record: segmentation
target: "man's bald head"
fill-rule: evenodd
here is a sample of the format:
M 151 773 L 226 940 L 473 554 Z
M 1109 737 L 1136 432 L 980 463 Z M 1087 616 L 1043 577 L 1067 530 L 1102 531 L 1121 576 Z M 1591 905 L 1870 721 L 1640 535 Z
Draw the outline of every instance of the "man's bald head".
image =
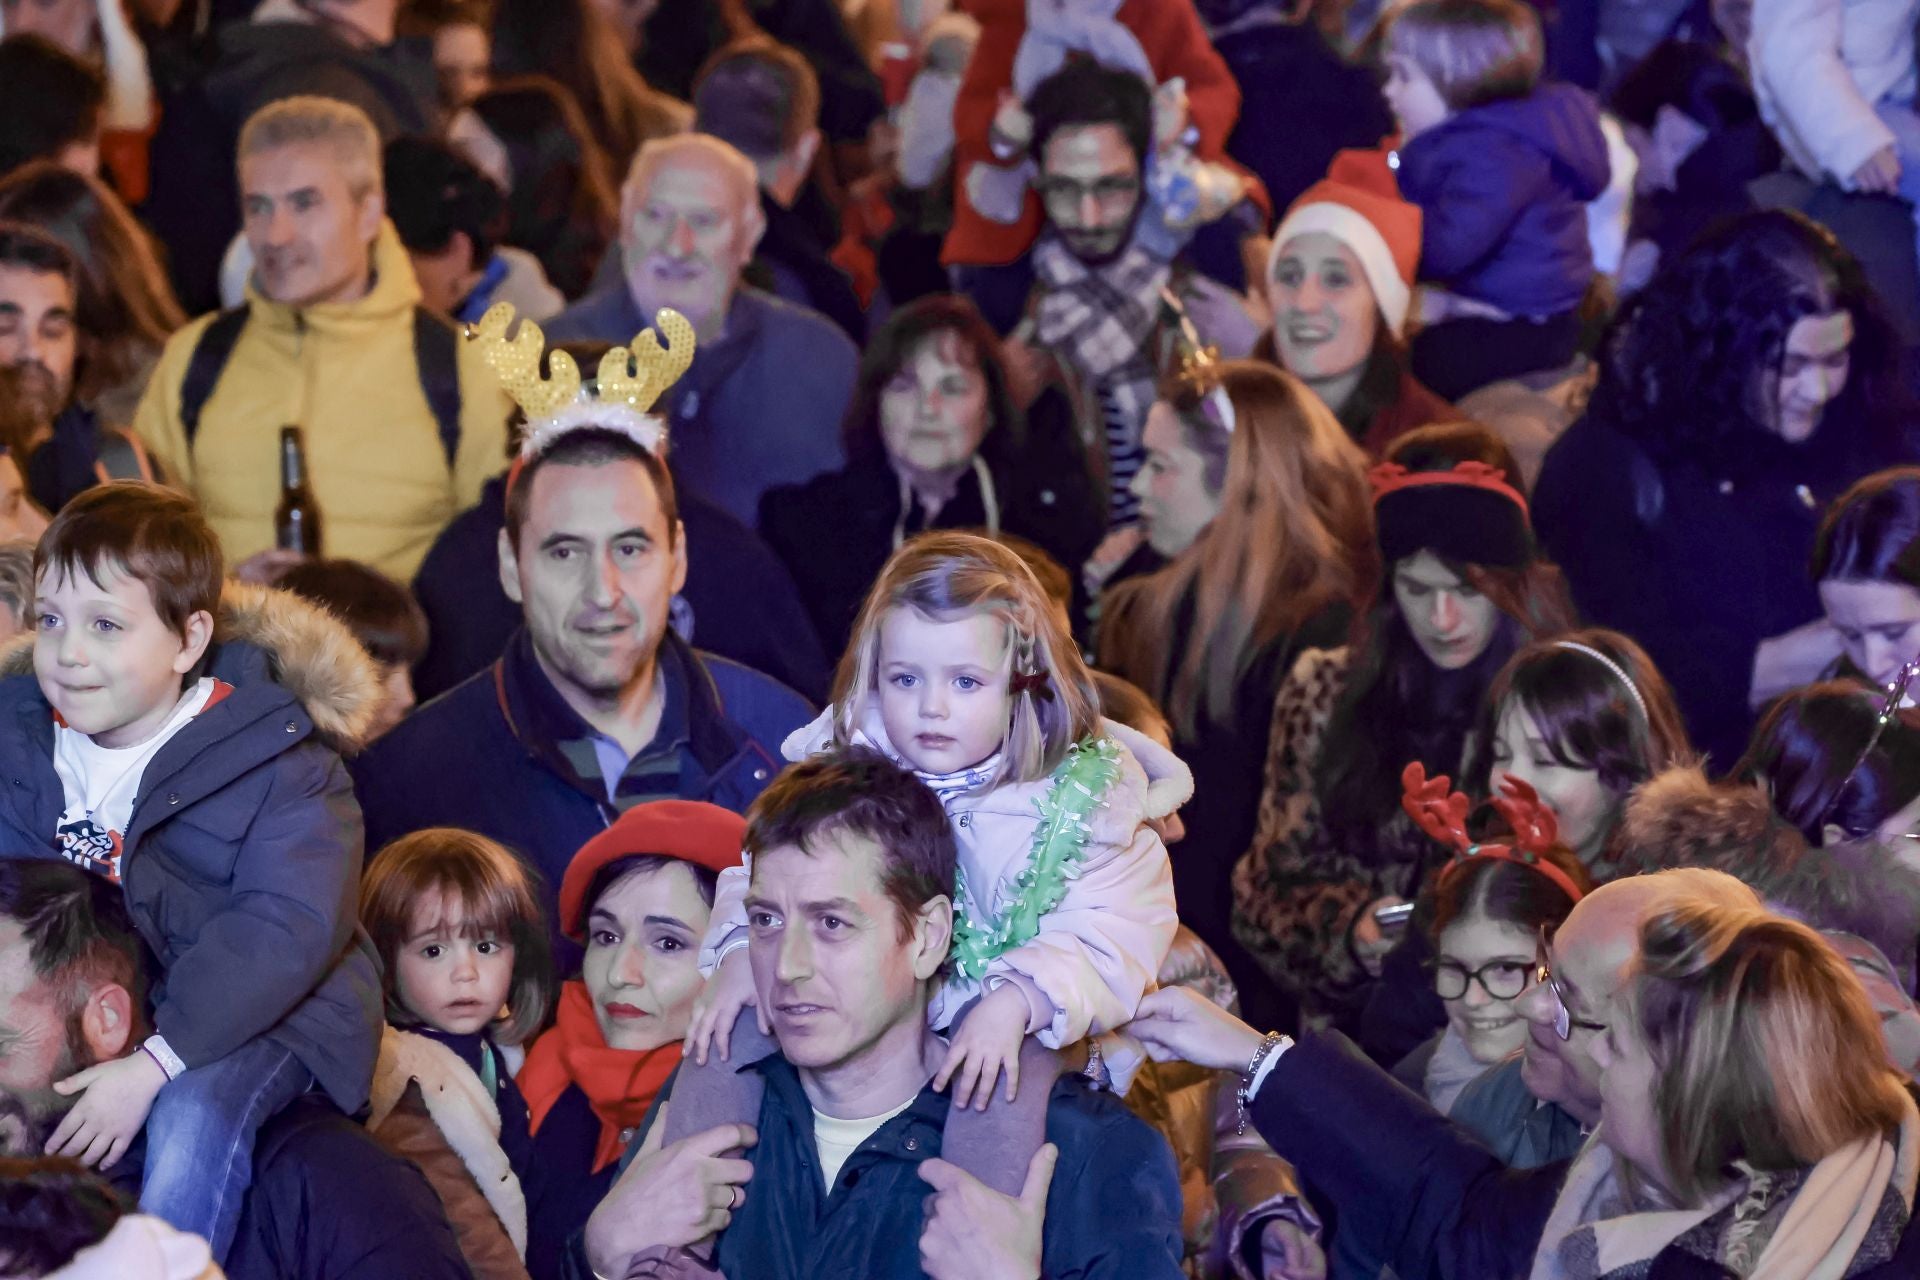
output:
M 622 193 L 622 248 L 629 289 L 643 322 L 650 322 L 658 309 L 669 306 L 688 316 L 703 342 L 719 336 L 741 274 L 764 232 L 757 173 L 751 161 L 728 143 L 704 135 L 688 134 L 647 142 L 636 155 Z
M 1612 1013 L 1613 998 L 1633 976 L 1639 952 L 1641 927 L 1652 915 L 1685 903 L 1756 907 L 1762 904 L 1754 892 L 1731 875 L 1699 868 L 1681 868 L 1625 878 L 1600 887 L 1583 898 L 1553 936 L 1547 960 L 1554 982 L 1535 985 L 1515 1005 L 1530 1025 L 1522 1072 L 1535 1097 L 1558 1104 L 1588 1125 L 1599 1116 L 1598 1067 L 1591 1054 L 1593 1040 Z M 1555 1026 L 1563 999 L 1570 1028 L 1569 1038 L 1561 1041 Z

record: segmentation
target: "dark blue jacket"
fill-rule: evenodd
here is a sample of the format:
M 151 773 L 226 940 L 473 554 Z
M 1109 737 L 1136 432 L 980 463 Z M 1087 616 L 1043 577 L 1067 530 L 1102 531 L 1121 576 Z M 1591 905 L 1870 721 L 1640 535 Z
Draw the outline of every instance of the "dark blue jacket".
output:
M 310 1093 L 264 1121 L 254 1145 L 252 1176 L 224 1274 L 232 1280 L 468 1280 L 470 1273 L 438 1196 L 415 1165 L 383 1148 L 363 1126 Z M 130 1204 L 139 1198 L 146 1137 L 140 1132 L 106 1176 Z
M 1299 1170 L 1312 1195 L 1329 1203 L 1343 1232 L 1355 1232 L 1374 1245 L 1400 1280 L 1525 1280 L 1569 1166 L 1564 1161 L 1529 1170 L 1508 1169 L 1494 1154 L 1388 1077 L 1341 1036 L 1308 1034 L 1280 1058 L 1252 1102 L 1252 1119 L 1264 1138 Z M 1730 1272 L 1670 1248 L 1655 1257 L 1646 1280 L 1727 1280 Z M 1891 1261 L 1853 1276 L 1852 1280 L 1909 1280 L 1920 1273 L 1920 1229 L 1910 1222 Z
M 915 1280 L 923 1275 L 918 1254 L 931 1187 L 917 1175 L 922 1162 L 940 1156 L 947 1097 L 926 1087 L 902 1114 L 887 1122 L 849 1157 L 832 1188 L 824 1185 L 813 1129 L 813 1112 L 796 1069 L 777 1053 L 754 1065 L 766 1078 L 756 1146 L 746 1154 L 755 1168 L 744 1203 L 717 1244 L 716 1262 L 728 1280 L 824 1280 L 828 1277 L 868 1280 Z M 1075 1076 L 1056 1083 L 1049 1106 L 1046 1137 L 1060 1152 L 1046 1207 L 1042 1271 L 1048 1280 L 1178 1280 L 1182 1273 L 1181 1195 L 1173 1156 L 1164 1139 L 1109 1094 L 1095 1093 Z M 569 1275 L 575 1280 L 588 1277 L 583 1251 L 576 1239 Z
M 1548 83 L 1527 96 L 1463 110 L 1402 146 L 1397 174 L 1403 195 L 1423 210 L 1420 278 L 1518 316 L 1545 317 L 1572 311 L 1582 301 L 1594 274 L 1585 205 L 1607 189 L 1611 167 L 1596 103 L 1583 89 Z
M 378 688 L 370 663 L 342 625 L 288 593 L 229 585 L 205 669 L 234 690 L 188 722 L 145 767 L 123 842 L 122 884 L 131 918 L 158 960 L 162 975 L 153 995 L 156 1029 L 189 1068 L 207 1065 L 260 1036 L 289 1049 L 344 1112 L 356 1112 L 365 1102 L 379 1043 L 382 1001 L 378 959 L 356 919 L 363 851 L 360 813 L 340 757 L 321 732 L 349 741 L 363 727 Z M 32 673 L 30 639 L 7 651 L 0 696 L 0 834 L 5 856 L 59 859 L 53 838 L 65 800 L 53 761 L 53 713 Z
M 377 851 L 398 837 L 431 826 L 459 826 L 484 834 L 513 850 L 542 875 L 556 952 L 563 975 L 577 963 L 579 947 L 559 937 L 556 896 L 567 865 L 579 848 L 618 816 L 602 791 L 584 786 L 556 749 L 557 741 L 585 739 L 591 732 L 540 671 L 528 633 L 521 631 L 494 665 L 427 705 L 353 761 L 353 777 L 366 818 L 368 847 Z M 814 714 L 806 699 L 765 676 L 711 655 L 697 654 L 669 631 L 661 643 L 661 678 L 682 682 L 676 693 L 686 698 L 691 760 L 681 779 L 679 798 L 709 801 L 742 813 L 781 768 L 780 742 Z
M 690 487 L 753 528 L 762 494 L 772 486 L 799 483 L 843 465 L 841 425 L 853 391 L 859 355 L 852 342 L 824 317 L 759 291 L 736 289 L 721 338 L 698 346 L 692 366 L 666 395 L 674 468 Z M 624 280 L 592 292 L 544 326 L 550 342 L 593 340 L 627 343 L 653 320 L 640 316 Z
M 676 486 L 678 513 L 686 531 L 688 570 L 681 597 L 688 609 L 684 624 L 676 612 L 676 630 L 704 649 L 770 675 L 814 700 L 825 698 L 829 681 L 828 661 L 814 635 L 793 580 L 772 550 L 750 529 L 688 488 Z M 484 487 L 479 503 L 455 518 L 434 542 L 412 586 L 429 622 L 430 648 L 412 673 L 416 692 L 423 701 L 436 697 L 498 660 L 522 619 L 521 610 L 498 586 L 498 538 L 505 524 L 505 478 L 497 477 Z

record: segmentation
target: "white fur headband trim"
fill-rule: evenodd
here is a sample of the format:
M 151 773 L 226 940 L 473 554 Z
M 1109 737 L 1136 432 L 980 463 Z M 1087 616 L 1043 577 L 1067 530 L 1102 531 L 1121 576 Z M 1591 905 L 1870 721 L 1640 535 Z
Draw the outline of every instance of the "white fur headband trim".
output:
M 663 458 L 667 439 L 667 422 L 658 415 L 643 413 L 623 402 L 597 400 L 585 392 L 573 403 L 531 425 L 522 442 L 518 455 L 525 463 L 547 452 L 564 436 L 580 429 L 592 428 L 610 431 L 624 436 L 654 456 Z
M 1411 302 L 1411 286 L 1400 274 L 1386 241 L 1372 221 L 1350 206 L 1333 202 L 1318 202 L 1298 207 L 1291 211 L 1272 238 L 1267 265 L 1269 290 L 1286 244 L 1298 236 L 1315 232 L 1329 234 L 1354 253 L 1371 287 L 1382 315 L 1394 336 L 1402 337 Z

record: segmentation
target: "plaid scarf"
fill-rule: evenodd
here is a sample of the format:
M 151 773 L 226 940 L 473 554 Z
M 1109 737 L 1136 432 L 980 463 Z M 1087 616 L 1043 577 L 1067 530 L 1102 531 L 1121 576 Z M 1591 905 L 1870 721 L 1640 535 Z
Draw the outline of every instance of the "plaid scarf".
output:
M 1054 351 L 1085 380 L 1101 408 L 1106 425 L 1111 515 L 1117 525 L 1137 519 L 1137 503 L 1127 486 L 1144 458 L 1140 442 L 1147 413 L 1154 401 L 1160 377 L 1155 337 L 1169 296 L 1170 265 L 1133 244 L 1114 261 L 1093 268 L 1074 256 L 1055 235 L 1042 238 L 1033 252 L 1040 293 L 1035 319 L 1037 341 Z

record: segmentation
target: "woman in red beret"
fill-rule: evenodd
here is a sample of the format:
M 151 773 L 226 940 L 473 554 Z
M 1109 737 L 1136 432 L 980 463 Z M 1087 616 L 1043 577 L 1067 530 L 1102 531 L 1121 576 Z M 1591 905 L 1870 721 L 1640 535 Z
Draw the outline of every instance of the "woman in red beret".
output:
M 701 982 L 696 961 L 720 870 L 740 864 L 746 823 L 736 813 L 702 802 L 666 800 L 637 805 L 581 848 L 568 865 L 559 896 L 560 921 L 565 934 L 585 946 L 581 976 L 563 985 L 555 1025 L 534 1043 L 518 1080 L 530 1112 L 538 1187 L 530 1187 L 527 1267 L 534 1280 L 559 1277 L 566 1244 L 614 1182 L 619 1155 L 680 1061 L 681 1045 Z

